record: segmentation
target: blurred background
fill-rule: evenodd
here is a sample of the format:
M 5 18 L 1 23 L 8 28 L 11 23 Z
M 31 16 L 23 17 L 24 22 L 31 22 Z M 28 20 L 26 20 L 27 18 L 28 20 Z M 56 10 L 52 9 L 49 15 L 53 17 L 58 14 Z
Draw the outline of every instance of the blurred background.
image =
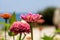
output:
M 40 38 L 44 36 L 44 34 L 49 35 L 47 36 L 52 35 L 53 35 L 56 29 L 57 28 L 59 28 L 60 29 L 59 27 L 57 27 L 59 25 L 60 21 L 59 16 L 60 18 L 60 0 L 0 0 L 0 14 L 8 13 L 13 14 L 15 11 L 16 17 L 17 18 L 15 19 L 20 20 L 21 13 L 22 14 L 27 14 L 28 12 L 32 12 L 34 15 L 34 13 L 37 14 L 35 13 L 40 14 L 44 17 L 42 17 L 45 21 L 42 25 L 38 24 L 38 27 L 34 28 L 33 29 L 34 34 L 33 32 L 34 36 L 34 40 L 42 40 Z M 0 24 L 0 34 L 2 34 L 1 37 L 3 35 L 4 38 L 4 31 L 1 31 L 4 29 L 4 25 L 2 24 Z M 2 18 L 0 18 L 0 22 L 4 22 L 4 19 Z M 42 27 L 44 29 L 41 31 L 38 29 L 40 28 Z M 7 35 L 10 39 L 11 37 L 8 36 L 8 32 Z M 29 33 L 27 36 L 30 35 Z M 10 40 L 12 40 L 11 38 Z M 57 20 L 56 21 L 56 19 L 57 19 Z M 60 32 L 60 31 L 59 30 L 59 32 Z

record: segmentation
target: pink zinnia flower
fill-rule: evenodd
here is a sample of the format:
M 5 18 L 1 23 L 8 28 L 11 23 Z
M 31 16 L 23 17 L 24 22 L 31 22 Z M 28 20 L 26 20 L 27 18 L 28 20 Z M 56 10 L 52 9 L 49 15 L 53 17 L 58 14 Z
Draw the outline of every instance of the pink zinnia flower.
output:
M 43 19 L 39 19 L 41 20 L 36 20 L 37 23 L 41 23 L 41 24 L 45 22 Z
M 33 22 L 32 19 L 32 14 L 29 14 L 25 15 L 21 15 L 21 18 L 24 20 L 28 22 Z
M 18 21 L 16 22 L 15 22 L 11 25 L 10 30 L 12 32 L 16 34 L 21 33 L 26 33 L 24 32 L 29 33 L 30 31 L 30 25 L 27 23 L 25 23 Z
M 39 23 L 43 23 L 44 21 L 42 18 L 41 20 L 42 16 L 42 15 L 29 13 L 25 15 L 21 15 L 21 18 L 26 21 L 29 22 L 34 22 Z
M 30 31 L 30 25 L 27 23 L 20 22 L 22 23 L 19 25 L 19 32 L 22 33 L 26 33 L 24 32 L 29 33 Z
M 10 30 L 10 31 L 16 34 L 20 33 L 19 32 L 19 27 L 18 27 L 20 24 L 20 22 L 15 22 L 11 25 Z

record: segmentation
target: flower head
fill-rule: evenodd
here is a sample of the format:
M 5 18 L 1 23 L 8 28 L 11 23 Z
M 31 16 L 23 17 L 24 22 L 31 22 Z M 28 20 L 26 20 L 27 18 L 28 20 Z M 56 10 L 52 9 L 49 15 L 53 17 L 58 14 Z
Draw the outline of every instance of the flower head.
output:
M 29 22 L 34 22 L 39 23 L 43 23 L 45 21 L 42 19 L 42 15 L 29 13 L 25 15 L 21 15 L 21 18 L 26 21 Z
M 2 13 L 2 18 L 7 19 L 8 19 L 12 16 L 8 13 L 4 13 L 3 15 Z
M 32 20 L 32 16 L 31 18 L 32 14 L 28 14 L 26 15 L 21 15 L 21 18 L 24 20 L 28 22 L 34 22 Z
M 18 27 L 20 23 L 21 22 L 15 22 L 11 25 L 10 30 L 10 31 L 16 34 L 20 33 L 19 32 L 19 27 Z
M 10 28 L 10 31 L 16 33 L 14 34 L 22 33 L 26 33 L 24 32 L 29 33 L 30 31 L 30 25 L 28 23 L 24 23 L 19 21 L 15 22 L 14 22 Z
M 30 25 L 27 23 L 20 22 L 22 23 L 19 25 L 19 29 L 21 30 L 18 31 L 22 33 L 23 32 L 29 33 L 30 31 Z

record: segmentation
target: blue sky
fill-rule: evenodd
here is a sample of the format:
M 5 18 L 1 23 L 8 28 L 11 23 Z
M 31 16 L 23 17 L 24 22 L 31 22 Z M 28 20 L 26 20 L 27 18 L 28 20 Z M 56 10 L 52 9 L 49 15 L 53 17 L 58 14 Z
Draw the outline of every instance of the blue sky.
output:
M 60 7 L 60 0 L 0 0 L 0 12 L 15 12 L 13 11 L 18 12 L 38 12 L 36 11 L 41 10 L 49 6 L 53 6 Z

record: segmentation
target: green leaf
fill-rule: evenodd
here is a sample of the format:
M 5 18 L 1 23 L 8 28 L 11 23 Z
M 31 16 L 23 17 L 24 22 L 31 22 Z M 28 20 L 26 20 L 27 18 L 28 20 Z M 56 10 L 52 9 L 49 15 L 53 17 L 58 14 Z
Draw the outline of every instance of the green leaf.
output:
M 8 32 L 9 37 L 10 36 L 14 36 L 14 33 L 12 32 Z
M 43 35 L 45 36 L 41 38 L 44 40 L 53 40 L 53 38 L 49 36 L 45 35 Z
M 15 21 L 16 21 L 16 15 L 14 11 L 10 19 L 9 20 L 10 25 L 11 24 Z

